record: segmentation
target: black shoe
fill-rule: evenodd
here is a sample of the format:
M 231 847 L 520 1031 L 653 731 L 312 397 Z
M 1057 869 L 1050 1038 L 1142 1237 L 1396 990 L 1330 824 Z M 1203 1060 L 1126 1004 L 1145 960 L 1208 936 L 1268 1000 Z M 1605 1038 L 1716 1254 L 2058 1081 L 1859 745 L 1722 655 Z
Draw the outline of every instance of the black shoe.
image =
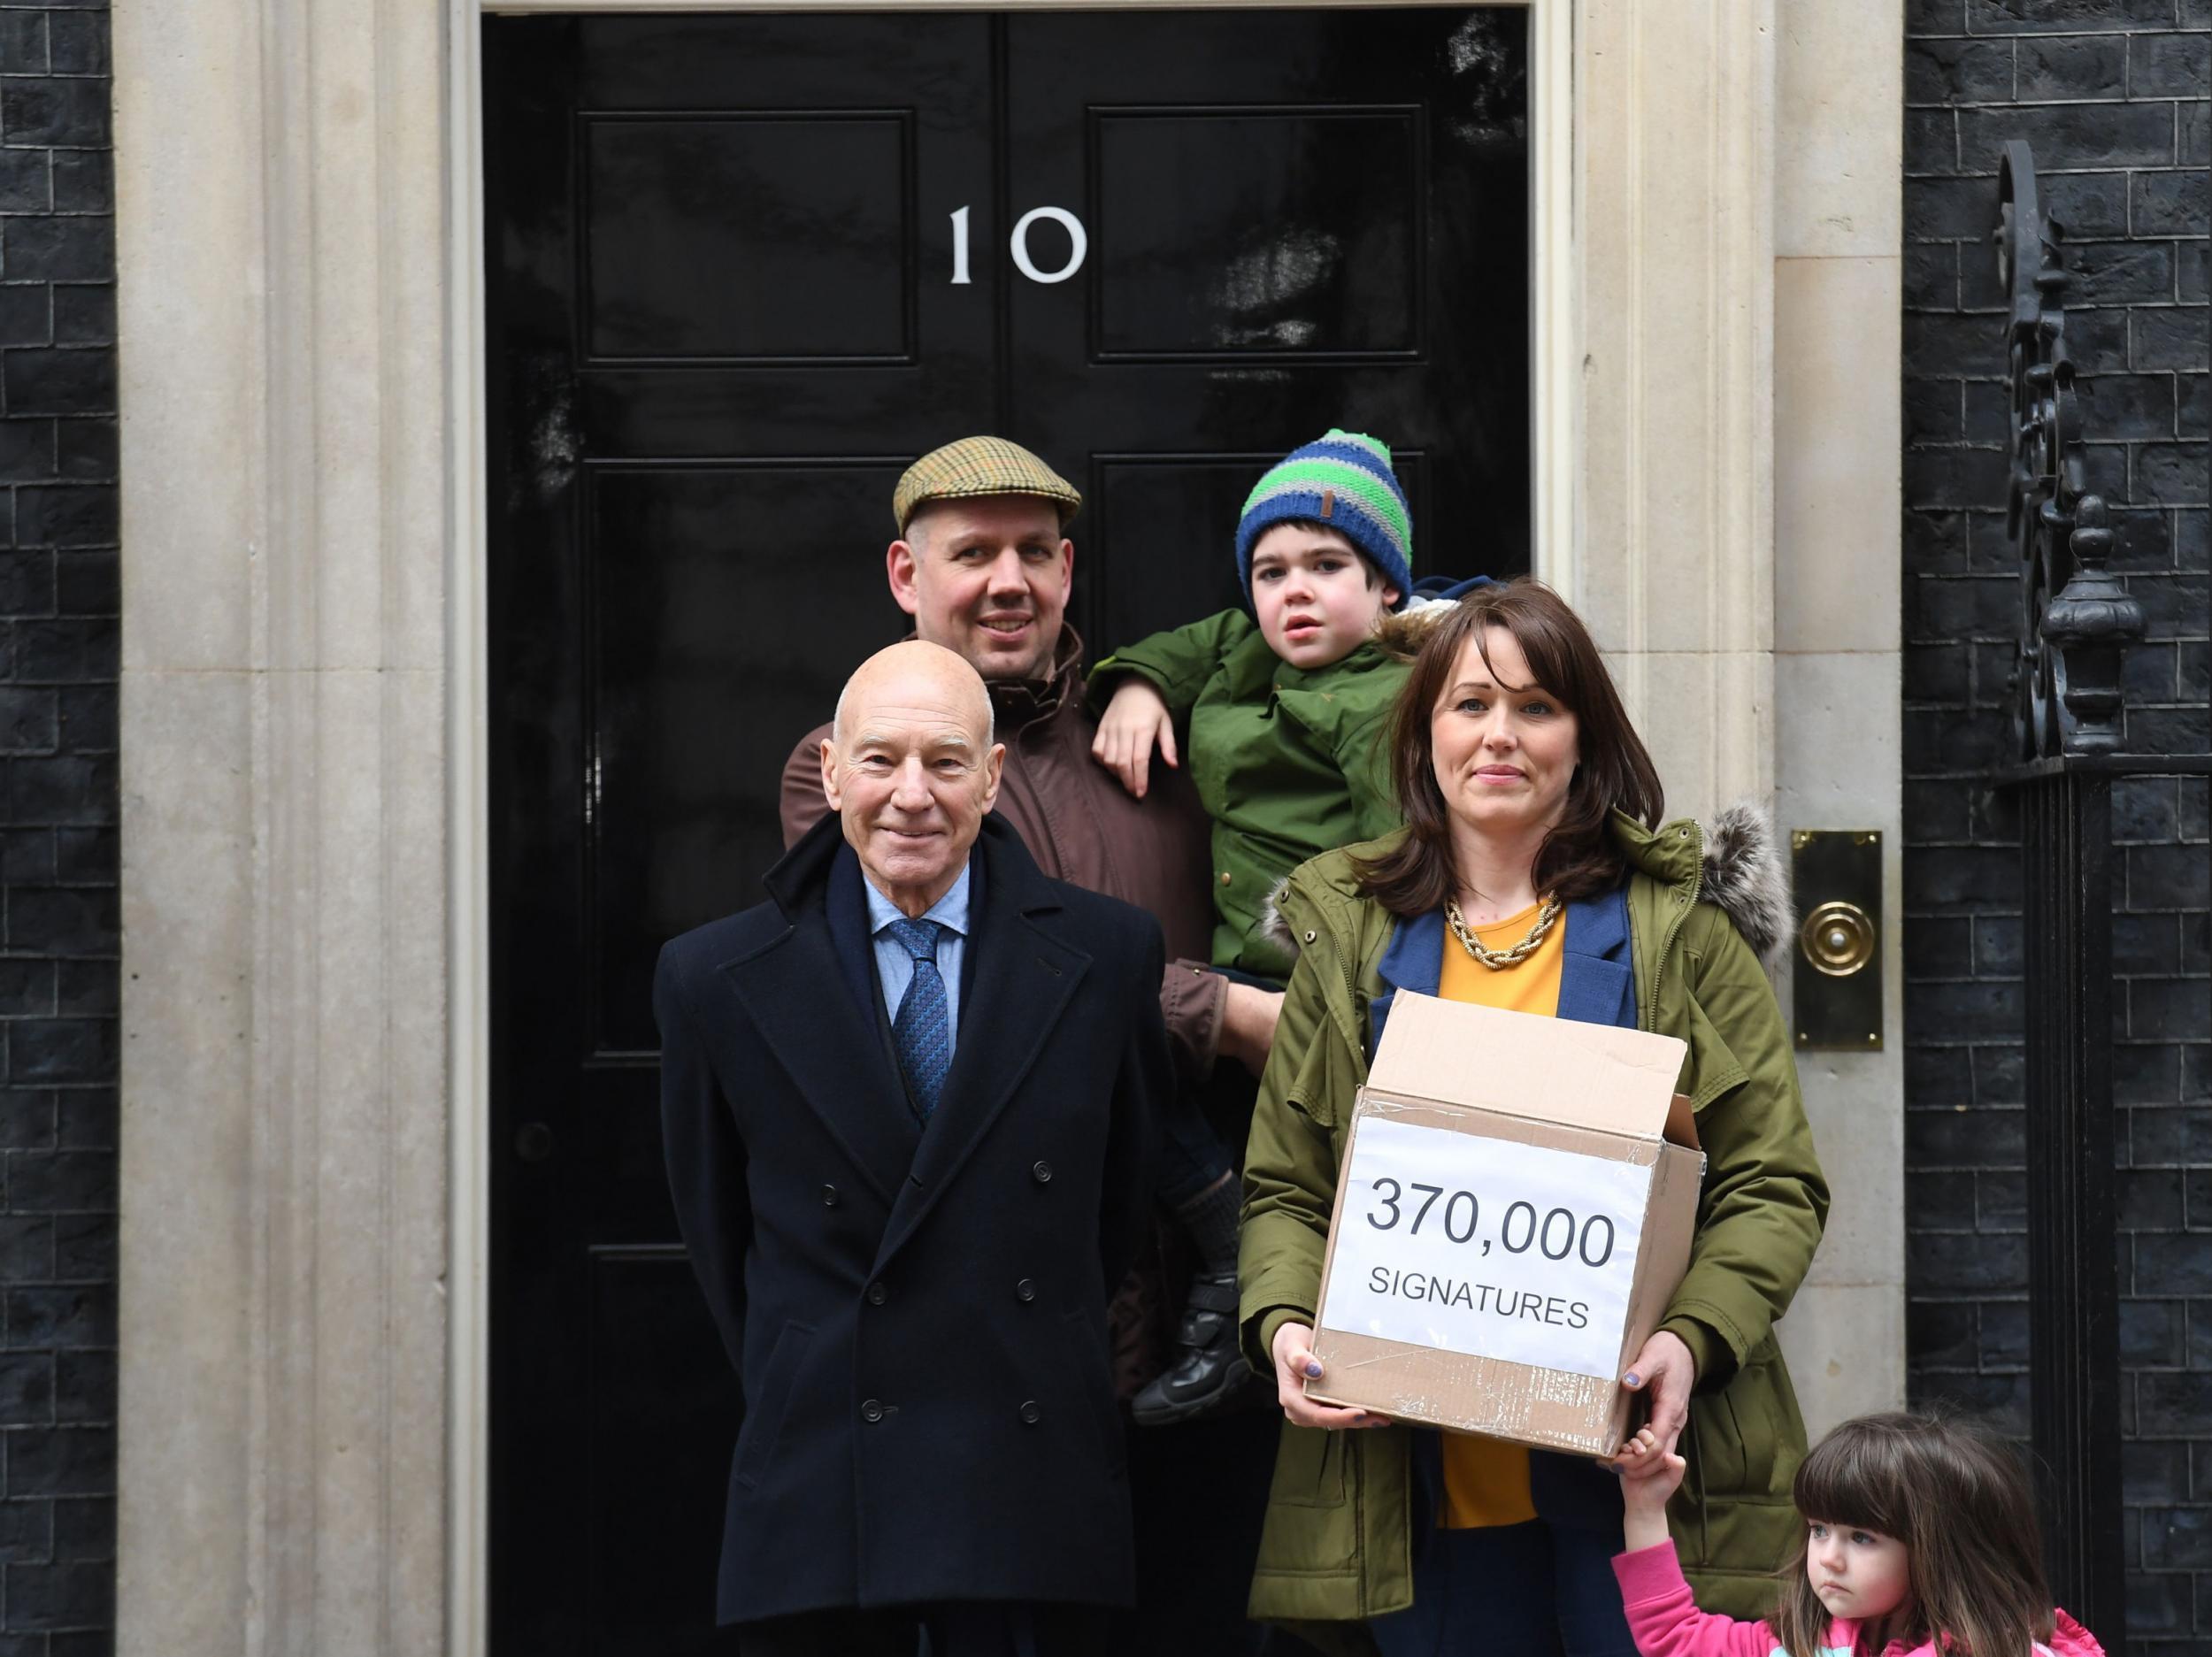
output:
M 1193 1278 L 1178 1337 L 1179 1357 L 1168 1370 L 1144 1387 L 1132 1401 L 1132 1416 L 1142 1426 L 1167 1425 L 1203 1415 L 1233 1402 L 1251 1379 L 1252 1370 L 1238 1345 L 1238 1287 L 1234 1272 L 1200 1273 Z

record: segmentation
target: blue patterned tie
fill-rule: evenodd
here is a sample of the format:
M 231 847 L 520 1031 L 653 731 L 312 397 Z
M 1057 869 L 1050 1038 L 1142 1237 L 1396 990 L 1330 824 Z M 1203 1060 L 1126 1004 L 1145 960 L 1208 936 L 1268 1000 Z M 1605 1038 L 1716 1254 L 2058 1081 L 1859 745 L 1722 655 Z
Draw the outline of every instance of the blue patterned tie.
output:
M 936 963 L 936 947 L 941 926 L 934 921 L 899 918 L 889 923 L 887 929 L 914 959 L 913 976 L 892 1025 L 897 1057 L 913 1101 L 926 1121 L 933 1113 L 951 1059 L 952 1043 L 946 989 Z

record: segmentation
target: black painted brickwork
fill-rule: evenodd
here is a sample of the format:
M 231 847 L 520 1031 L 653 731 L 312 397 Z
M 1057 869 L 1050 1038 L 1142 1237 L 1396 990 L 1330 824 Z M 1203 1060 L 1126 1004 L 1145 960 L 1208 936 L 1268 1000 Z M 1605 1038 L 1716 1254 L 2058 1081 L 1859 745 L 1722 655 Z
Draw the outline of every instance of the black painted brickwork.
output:
M 2150 638 L 2130 660 L 2127 746 L 2147 751 L 2200 751 L 2209 746 L 2208 626 L 2208 142 L 2212 141 L 2212 0 L 1908 0 L 1905 152 L 1905 819 L 1909 1353 L 1913 1397 L 1959 1400 L 2024 1433 L 2027 1405 L 2018 830 L 2004 802 L 1976 780 L 2003 756 L 2016 584 L 2003 528 L 2008 399 L 2001 341 L 2004 308 L 1988 246 L 2001 142 L 2030 139 L 2047 196 L 2071 239 L 2069 340 L 2087 380 L 2083 409 L 2094 485 L 2121 509 L 2119 566 L 2150 619 Z M 2205 786 L 2161 781 L 2128 785 L 2116 809 L 2125 869 L 2124 910 L 2115 922 L 2124 1398 L 2124 1479 L 2133 1650 L 2162 1657 L 2212 1653 L 2212 858 Z
M 112 1651 L 115 1460 L 117 1010 L 118 987 L 116 694 L 119 591 L 114 265 L 107 8 L 57 3 L 40 9 L 0 4 L 0 1657 L 87 1657 Z

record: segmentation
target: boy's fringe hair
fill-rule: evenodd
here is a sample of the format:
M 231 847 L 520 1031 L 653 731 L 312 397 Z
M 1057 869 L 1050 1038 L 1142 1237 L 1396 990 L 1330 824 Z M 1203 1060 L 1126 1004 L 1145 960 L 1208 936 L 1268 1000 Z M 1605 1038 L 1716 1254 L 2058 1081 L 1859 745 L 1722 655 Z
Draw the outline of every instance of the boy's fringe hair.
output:
M 1797 1511 L 1809 1522 L 1875 1530 L 1901 1541 L 1906 1548 L 1912 1597 L 1906 1625 L 1893 1624 L 1881 1631 L 1910 1645 L 1935 1640 L 1954 1657 L 2013 1657 L 2052 1638 L 2054 1621 L 2029 1485 L 2018 1456 L 2011 1447 L 1962 1421 L 1940 1414 L 1892 1413 L 1860 1417 L 1839 1425 L 1812 1449 L 1796 1472 L 1793 1493 Z M 1832 1618 L 1814 1593 L 1801 1553 L 1785 1571 L 1775 1629 L 1789 1657 L 1818 1657 Z

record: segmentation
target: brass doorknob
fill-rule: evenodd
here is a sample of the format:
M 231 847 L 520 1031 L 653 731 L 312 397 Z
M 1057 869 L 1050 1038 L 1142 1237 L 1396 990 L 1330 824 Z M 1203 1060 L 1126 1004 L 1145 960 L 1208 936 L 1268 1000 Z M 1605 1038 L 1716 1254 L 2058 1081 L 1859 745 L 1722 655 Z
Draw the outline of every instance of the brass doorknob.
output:
M 1800 930 L 1800 947 L 1807 961 L 1817 970 L 1831 977 L 1848 977 L 1863 970 L 1871 961 L 1877 940 L 1875 924 L 1862 907 L 1847 901 L 1833 901 L 1821 904 L 1808 915 Z

